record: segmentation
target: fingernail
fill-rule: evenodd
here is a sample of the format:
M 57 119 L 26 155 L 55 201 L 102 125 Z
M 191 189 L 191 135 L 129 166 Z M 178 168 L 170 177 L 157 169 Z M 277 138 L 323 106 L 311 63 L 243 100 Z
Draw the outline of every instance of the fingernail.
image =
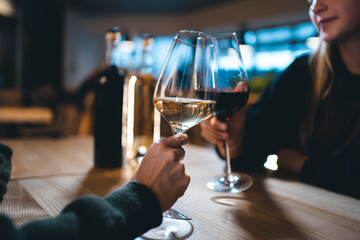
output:
M 187 139 L 187 135 L 185 134 L 179 134 L 175 136 L 180 140 L 184 140 Z

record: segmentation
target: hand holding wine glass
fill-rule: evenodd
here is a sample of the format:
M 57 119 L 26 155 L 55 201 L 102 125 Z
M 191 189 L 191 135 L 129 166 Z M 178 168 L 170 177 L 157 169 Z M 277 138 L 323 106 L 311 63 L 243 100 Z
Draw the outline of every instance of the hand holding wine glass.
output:
M 186 144 L 190 141 L 186 134 L 182 134 L 162 139 L 152 144 L 133 177 L 133 180 L 140 182 L 149 188 L 156 196 L 163 211 L 167 210 L 175 203 L 177 199 L 183 195 L 190 181 L 190 176 L 185 173 L 183 163 L 180 162 L 184 157 L 185 152 L 182 146 Z
M 240 156 L 242 152 L 242 141 L 244 125 L 246 117 L 246 106 L 245 106 L 233 115 L 230 120 L 225 122 L 219 121 L 215 115 L 205 121 L 200 123 L 201 129 L 201 136 L 207 141 L 216 145 L 218 152 L 222 158 L 226 159 L 225 150 L 225 140 L 227 140 L 229 145 L 229 150 L 230 156 L 234 159 Z
M 247 104 L 249 94 L 249 90 L 245 68 L 242 60 L 238 41 L 235 33 L 225 33 L 221 34 L 213 35 L 217 43 L 217 63 L 218 67 L 217 92 L 217 103 L 215 113 L 218 120 L 227 123 L 232 117 L 236 113 Z M 252 178 L 246 174 L 232 173 L 230 161 L 230 149 L 228 141 L 224 141 L 227 171 L 226 171 L 225 175 L 213 178 L 207 184 L 208 188 L 216 191 L 225 192 L 237 192 L 242 191 L 248 188 L 252 185 Z
M 154 95 L 153 102 L 155 107 L 169 124 L 174 135 L 184 133 L 189 129 L 210 117 L 214 113 L 216 102 L 216 63 L 215 54 L 216 40 L 204 32 L 190 31 L 181 31 L 176 35 L 156 85 Z M 167 223 L 146 233 L 146 239 L 169 239 L 168 234 L 180 234 L 186 230 L 191 230 L 190 224 L 186 225 L 186 221 L 167 222 Z M 163 213 L 163 217 L 168 221 L 171 216 L 171 212 L 178 213 L 174 210 L 170 208 L 170 215 L 168 211 Z

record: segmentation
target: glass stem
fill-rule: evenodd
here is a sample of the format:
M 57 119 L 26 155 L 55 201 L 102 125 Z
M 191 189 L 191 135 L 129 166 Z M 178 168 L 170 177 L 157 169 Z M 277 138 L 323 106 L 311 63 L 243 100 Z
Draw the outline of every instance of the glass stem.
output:
M 171 127 L 172 133 L 173 135 L 177 135 L 185 133 L 186 131 L 179 130 L 175 128 Z
M 174 135 L 177 135 L 182 133 L 177 131 L 173 128 L 171 128 L 173 136 Z
M 226 161 L 227 169 L 226 178 L 230 177 L 228 176 L 231 175 L 231 170 L 230 157 L 230 153 L 228 141 L 225 141 L 225 151 Z

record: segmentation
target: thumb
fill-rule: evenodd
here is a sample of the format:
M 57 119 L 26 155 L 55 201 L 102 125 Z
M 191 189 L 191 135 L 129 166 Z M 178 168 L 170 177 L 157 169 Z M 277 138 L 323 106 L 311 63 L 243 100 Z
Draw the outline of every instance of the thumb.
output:
M 236 86 L 234 90 L 236 92 L 242 92 L 247 91 L 247 87 L 246 82 L 242 81 L 240 82 L 236 85 Z
M 179 134 L 160 140 L 160 142 L 164 143 L 166 146 L 171 147 L 181 147 L 181 146 L 186 144 L 190 142 L 190 140 L 187 134 Z

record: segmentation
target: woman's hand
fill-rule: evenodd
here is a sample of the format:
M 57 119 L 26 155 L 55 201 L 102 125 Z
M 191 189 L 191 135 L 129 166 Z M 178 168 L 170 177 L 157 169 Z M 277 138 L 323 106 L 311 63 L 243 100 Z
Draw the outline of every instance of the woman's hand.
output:
M 137 181 L 148 187 L 155 195 L 159 201 L 163 212 L 168 209 L 177 201 L 177 199 L 183 195 L 189 184 L 190 180 L 190 176 L 186 174 L 184 164 L 180 162 L 184 157 L 185 151 L 181 146 L 190 142 L 187 134 L 182 134 L 163 139 L 153 144 L 149 149 L 142 161 L 137 171 L 133 177 L 133 180 Z
M 230 152 L 230 157 L 234 158 L 238 157 L 241 153 L 242 149 L 242 137 L 244 124 L 246 117 L 246 107 L 244 107 L 233 115 L 230 120 L 226 123 L 220 121 L 214 116 L 204 122 L 200 123 L 201 129 L 201 133 L 202 137 L 208 141 L 217 145 L 219 150 L 220 155 L 223 157 L 225 156 L 225 146 L 224 141 L 227 140 L 229 144 Z
M 229 134 L 227 133 L 228 127 L 226 123 L 221 121 L 217 120 L 216 116 L 213 116 L 207 120 L 200 123 L 201 129 L 201 134 L 204 139 L 211 143 L 215 144 L 220 148 L 224 148 L 224 141 L 228 139 L 229 138 Z
M 280 170 L 284 170 L 295 174 L 299 174 L 301 170 L 303 165 L 309 156 L 305 155 L 304 155 L 297 150 L 293 148 L 284 148 L 279 151 L 278 155 L 278 159 L 277 163 Z

